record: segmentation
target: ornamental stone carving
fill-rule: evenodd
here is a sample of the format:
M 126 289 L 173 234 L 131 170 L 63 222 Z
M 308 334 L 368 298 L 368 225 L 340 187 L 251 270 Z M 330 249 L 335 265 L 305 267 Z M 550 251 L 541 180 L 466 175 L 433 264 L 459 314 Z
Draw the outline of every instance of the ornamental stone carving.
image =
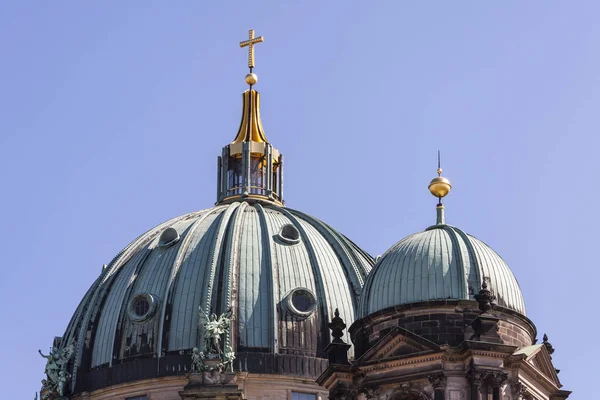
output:
M 486 378 L 486 374 L 484 371 L 472 369 L 468 372 L 467 377 L 469 381 L 472 386 L 476 386 L 478 387 L 482 385 Z
M 482 313 L 486 313 L 491 310 L 494 306 L 495 297 L 488 288 L 487 281 L 486 283 L 485 278 L 482 283 L 482 287 L 478 294 L 474 295 L 475 299 L 479 304 L 479 308 Z
M 549 354 L 551 355 L 553 354 L 555 350 L 552 345 L 549 341 L 547 334 L 544 334 L 543 337 L 543 344 L 546 348 Z
M 501 387 L 505 384 L 508 378 L 508 374 L 505 372 L 497 370 L 481 369 L 472 369 L 468 372 L 467 377 L 472 387 L 473 386 L 479 388 L 481 387 L 483 383 L 487 383 L 496 388 Z
M 389 398 L 389 400 L 429 400 L 432 398 L 423 392 L 420 387 L 418 387 L 409 382 L 406 382 L 401 384 L 396 390 Z
M 488 372 L 487 377 L 492 385 L 492 386 L 497 387 L 501 387 L 506 382 L 508 378 L 508 374 L 506 372 L 498 371 Z
M 367 400 L 375 399 L 379 399 L 380 393 L 380 388 L 377 386 L 371 385 L 363 388 L 360 392 L 360 393 L 364 395 Z
M 520 382 L 515 382 L 511 384 L 511 391 L 514 397 L 518 400 L 523 400 L 527 392 L 527 389 L 525 385 L 524 385 Z
M 441 373 L 437 374 L 428 376 L 428 379 L 431 384 L 435 390 L 439 389 L 443 389 L 446 387 L 447 383 L 447 378 L 443 373 Z

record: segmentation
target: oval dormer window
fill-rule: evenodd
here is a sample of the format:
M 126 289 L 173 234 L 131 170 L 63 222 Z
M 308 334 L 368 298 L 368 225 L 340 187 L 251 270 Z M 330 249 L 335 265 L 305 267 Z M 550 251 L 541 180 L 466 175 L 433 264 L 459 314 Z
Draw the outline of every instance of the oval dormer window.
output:
M 290 224 L 285 224 L 281 229 L 278 235 L 279 239 L 285 243 L 290 244 L 296 244 L 300 242 L 300 233 L 294 225 Z
M 306 318 L 312 314 L 315 310 L 317 304 L 315 295 L 309 289 L 305 288 L 298 288 L 291 291 L 286 297 L 286 301 L 288 310 L 297 317 Z
M 148 293 L 139 293 L 132 297 L 129 303 L 127 310 L 128 317 L 134 322 L 138 322 L 139 323 L 144 322 L 152 318 L 156 310 L 157 302 L 156 297 Z
M 159 248 L 167 248 L 173 245 L 179 241 L 180 237 L 178 233 L 174 228 L 170 227 L 166 229 L 165 229 L 160 236 L 159 241 L 159 245 L 158 243 Z

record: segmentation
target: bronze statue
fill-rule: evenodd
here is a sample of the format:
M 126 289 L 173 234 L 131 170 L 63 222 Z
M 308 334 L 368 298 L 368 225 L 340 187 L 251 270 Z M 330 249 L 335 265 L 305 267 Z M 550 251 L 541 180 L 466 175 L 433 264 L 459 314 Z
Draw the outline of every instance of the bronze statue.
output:
M 204 311 L 200 307 L 202 324 L 204 330 L 205 352 L 208 354 L 216 354 L 223 355 L 223 351 L 221 343 L 221 336 L 229 332 L 231 312 L 231 309 L 218 317 L 214 312 L 209 318 Z
M 64 397 L 67 381 L 71 376 L 67 371 L 67 367 L 70 360 L 74 353 L 75 345 L 73 342 L 67 346 L 66 346 L 61 349 L 56 346 L 51 346 L 49 355 L 44 355 L 39 349 L 38 351 L 41 356 L 47 360 L 45 371 L 47 379 L 42 380 L 42 399 L 47 398 L 49 393 L 54 393 Z

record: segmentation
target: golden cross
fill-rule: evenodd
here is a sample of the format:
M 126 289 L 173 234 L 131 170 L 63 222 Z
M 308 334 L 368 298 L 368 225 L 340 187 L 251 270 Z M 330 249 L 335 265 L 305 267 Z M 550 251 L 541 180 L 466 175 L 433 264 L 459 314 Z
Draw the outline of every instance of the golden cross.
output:
M 244 41 L 240 42 L 240 47 L 242 48 L 248 46 L 248 66 L 252 72 L 252 68 L 254 68 L 254 45 L 258 43 L 263 42 L 264 40 L 263 36 L 258 37 L 254 39 L 254 30 L 249 30 L 249 40 Z

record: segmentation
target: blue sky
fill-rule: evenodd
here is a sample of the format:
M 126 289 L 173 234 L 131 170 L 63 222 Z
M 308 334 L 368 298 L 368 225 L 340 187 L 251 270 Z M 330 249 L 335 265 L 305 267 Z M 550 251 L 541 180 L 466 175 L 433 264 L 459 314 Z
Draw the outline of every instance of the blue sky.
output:
M 442 150 L 443 169 L 455 188 L 446 201 L 448 222 L 487 242 L 509 263 L 524 292 L 528 315 L 538 326 L 539 338 L 546 331 L 556 349 L 554 361 L 565 389 L 575 391 L 571 399 L 591 399 L 598 352 L 595 334 L 598 235 L 593 217 L 596 212 L 600 108 L 599 3 L 591 1 L 331 2 L 252 2 L 65 1 L 59 2 L 4 2 L 0 4 L 0 163 L 3 266 L 0 283 L 3 398 L 32 398 L 43 376 L 44 360 L 36 353 L 62 334 L 75 307 L 104 264 L 138 234 L 176 215 L 212 206 L 215 200 L 216 158 L 238 130 L 247 54 L 237 46 L 251 28 L 266 39 L 256 49 L 257 90 L 261 91 L 263 123 L 268 139 L 286 156 L 286 204 L 323 219 L 375 256 L 403 237 L 435 222 L 435 201 L 426 189 L 436 171 L 436 150 Z

